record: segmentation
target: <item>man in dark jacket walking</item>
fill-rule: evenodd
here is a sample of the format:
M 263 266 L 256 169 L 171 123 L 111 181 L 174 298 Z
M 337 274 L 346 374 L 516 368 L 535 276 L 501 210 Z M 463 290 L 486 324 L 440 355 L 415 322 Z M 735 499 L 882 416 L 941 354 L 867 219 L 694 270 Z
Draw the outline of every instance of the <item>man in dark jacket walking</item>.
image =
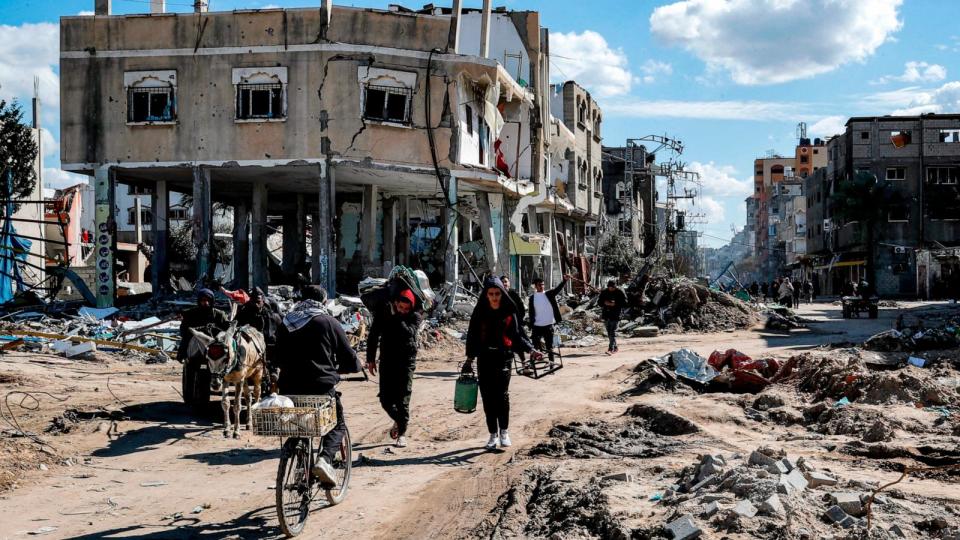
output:
M 533 280 L 536 292 L 529 297 L 529 323 L 531 327 L 531 336 L 534 347 L 541 351 L 545 345 L 550 363 L 554 364 L 554 354 L 553 347 L 554 337 L 553 326 L 562 320 L 556 297 L 563 289 L 570 277 L 569 275 L 564 275 L 562 281 L 553 289 L 545 291 L 543 278 L 538 277 Z
M 318 286 L 309 286 L 302 291 L 303 301 L 296 305 L 284 319 L 277 333 L 277 341 L 279 376 L 278 384 L 281 393 L 292 395 L 329 395 L 335 399 L 337 422 L 336 427 L 322 438 L 322 459 L 317 460 L 313 471 L 324 485 L 336 484 L 335 473 L 332 465 L 347 429 L 339 393 L 335 389 L 342 373 L 355 373 L 360 371 L 360 364 L 340 323 L 326 313 L 323 304 L 326 298 L 326 291 Z
M 617 287 L 615 280 L 609 280 L 607 284 L 607 288 L 601 292 L 598 298 L 598 303 L 601 307 L 609 342 L 607 354 L 609 355 L 618 352 L 618 346 L 616 340 L 616 332 L 619 322 L 622 310 L 626 306 L 627 300 L 625 293 Z
M 405 435 L 408 427 L 410 415 L 409 407 L 412 394 L 412 386 L 418 349 L 417 336 L 422 317 L 421 312 L 416 309 L 417 299 L 411 290 L 405 288 L 396 292 L 393 298 L 379 306 L 373 313 L 373 319 L 367 339 L 367 368 L 371 374 L 377 375 L 377 352 L 380 351 L 380 388 L 379 397 L 381 405 L 394 422 L 389 434 L 395 441 L 396 447 L 404 447 L 408 444 Z

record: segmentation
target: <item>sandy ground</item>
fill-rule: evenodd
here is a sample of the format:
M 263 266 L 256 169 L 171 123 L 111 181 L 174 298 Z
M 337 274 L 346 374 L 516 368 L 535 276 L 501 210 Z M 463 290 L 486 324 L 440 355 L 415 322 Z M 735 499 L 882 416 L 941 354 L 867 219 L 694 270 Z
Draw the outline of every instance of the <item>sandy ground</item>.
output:
M 1 494 L 0 539 L 27 538 L 41 533 L 46 538 L 278 538 L 273 491 L 279 445 L 277 440 L 257 438 L 244 431 L 239 441 L 222 437 L 218 403 L 201 419 L 179 403 L 179 364 L 153 365 L 117 358 L 104 362 L 74 362 L 50 356 L 13 353 L 0 356 L 1 391 L 43 390 L 68 399 L 62 402 L 41 394 L 36 412 L 19 408 L 20 394 L 6 399 L 21 424 L 50 443 L 48 452 L 36 452 L 36 445 L 22 439 L 3 444 L 0 465 L 17 469 L 17 480 Z M 514 376 L 511 386 L 513 448 L 505 452 L 486 452 L 482 414 L 458 415 L 451 406 L 459 355 L 433 352 L 417 366 L 408 448 L 393 449 L 386 438 L 390 422 L 378 405 L 376 381 L 346 381 L 340 386 L 357 457 L 349 494 L 343 505 L 314 510 L 302 538 L 464 538 L 491 510 L 508 485 L 532 463 L 525 450 L 543 438 L 553 424 L 590 417 L 613 418 L 624 413 L 624 399 L 609 399 L 621 390 L 629 368 L 642 359 L 686 346 L 706 356 L 715 349 L 736 348 L 754 356 L 788 356 L 829 342 L 857 342 L 891 326 L 898 313 L 921 306 L 906 302 L 901 309 L 882 309 L 880 319 L 841 320 L 838 307 L 827 303 L 801 306 L 800 313 L 824 322 L 788 335 L 753 330 L 621 340 L 621 353 L 610 358 L 599 349 L 565 349 L 565 369 L 539 380 Z M 806 440 L 781 440 L 783 434 L 743 421 L 743 409 L 730 394 L 681 395 L 658 393 L 628 399 L 632 402 L 648 402 L 680 413 L 704 429 L 700 441 L 652 462 L 679 469 L 708 451 L 747 452 L 768 441 L 796 454 L 832 461 L 833 470 L 875 480 L 895 480 L 897 473 L 866 466 L 851 458 L 827 458 Z M 70 407 L 89 412 L 98 408 L 115 411 L 121 420 L 98 419 L 83 421 L 68 434 L 50 435 L 41 432 L 51 419 Z M 662 479 L 646 478 L 630 488 L 636 492 L 624 498 L 624 507 L 632 506 L 638 524 L 650 504 L 647 495 L 662 485 Z M 953 484 L 932 480 L 906 482 L 902 488 L 960 503 L 960 490 Z M 587 468 L 579 474 L 594 475 L 617 470 L 618 463 L 604 463 Z

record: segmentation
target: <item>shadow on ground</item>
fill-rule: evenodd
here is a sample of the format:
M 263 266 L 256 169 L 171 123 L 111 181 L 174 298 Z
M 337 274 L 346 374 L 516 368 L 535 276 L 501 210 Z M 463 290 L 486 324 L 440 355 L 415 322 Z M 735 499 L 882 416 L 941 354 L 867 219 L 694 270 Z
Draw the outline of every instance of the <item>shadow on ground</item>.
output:
M 204 522 L 198 517 L 186 517 L 163 524 L 149 525 L 134 525 L 105 530 L 90 534 L 72 537 L 75 540 L 87 540 L 117 538 L 136 540 L 225 539 L 267 539 L 284 538 L 278 528 L 271 522 L 275 522 L 275 507 L 269 506 L 245 513 L 231 520 L 220 522 Z M 305 532 L 309 538 L 311 524 L 308 521 Z M 313 526 L 320 527 L 319 522 Z

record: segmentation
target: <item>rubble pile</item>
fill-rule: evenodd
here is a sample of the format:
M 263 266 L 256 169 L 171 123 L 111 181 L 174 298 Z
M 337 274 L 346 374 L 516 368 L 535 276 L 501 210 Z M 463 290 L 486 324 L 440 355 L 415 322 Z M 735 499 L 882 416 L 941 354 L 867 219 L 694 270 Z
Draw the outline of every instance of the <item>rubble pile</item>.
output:
M 721 291 L 711 289 L 685 278 L 653 278 L 646 285 L 640 296 L 636 307 L 643 313 L 643 322 L 654 325 L 669 332 L 695 331 L 700 332 L 712 332 L 753 327 L 758 321 L 756 312 L 749 304 Z
M 798 389 L 813 395 L 814 402 L 828 399 L 869 404 L 884 404 L 902 402 L 926 406 L 949 405 L 956 403 L 959 397 L 955 388 L 949 388 L 939 383 L 928 370 L 910 367 L 893 371 L 876 371 L 869 369 L 859 354 L 841 354 L 822 355 L 805 353 L 790 360 L 796 363 L 796 381 Z
M 591 478 L 585 482 L 562 477 L 556 467 L 535 466 L 525 471 L 522 476 L 512 487 L 499 497 L 497 505 L 490 513 L 467 537 L 474 538 L 570 538 L 616 540 L 629 540 L 632 536 L 631 531 L 621 520 L 611 512 L 609 500 L 603 489 L 603 481 L 598 478 Z
M 798 316 L 794 311 L 789 308 L 781 306 L 766 306 L 762 314 L 766 318 L 764 327 L 768 330 L 789 331 L 793 329 L 804 328 L 810 323 L 815 321 Z
M 698 432 L 699 428 L 684 418 L 658 408 L 642 405 L 634 405 L 626 412 L 627 420 L 614 422 L 594 420 L 557 425 L 548 432 L 548 440 L 537 445 L 530 450 L 530 456 L 569 457 L 585 459 L 619 457 L 646 458 L 664 455 L 679 447 L 683 443 L 672 441 L 668 438 Z
M 960 347 L 960 328 L 952 326 L 944 326 L 946 327 L 922 329 L 916 328 L 906 328 L 902 330 L 891 329 L 874 335 L 866 340 L 862 347 L 867 350 L 882 352 L 911 352 L 950 349 Z
M 789 375 L 793 367 L 792 363 L 781 364 L 778 360 L 771 358 L 755 360 L 741 352 L 731 348 L 725 352 L 714 351 L 709 358 L 705 358 L 691 350 L 683 348 L 660 357 L 648 359 L 638 364 L 634 369 L 636 376 L 632 393 L 642 393 L 652 388 L 659 387 L 667 389 L 674 389 L 677 382 L 681 382 L 699 391 L 712 392 L 758 392 L 769 385 Z
M 839 539 L 926 537 L 946 538 L 960 533 L 957 516 L 928 500 L 907 496 L 895 490 L 874 495 L 877 484 L 841 479 L 801 458 L 794 459 L 780 450 L 762 446 L 748 456 L 715 454 L 702 456 L 698 463 L 685 467 L 674 484 L 667 487 L 659 496 L 662 504 L 672 509 L 664 525 L 669 537 L 679 540 L 695 539 L 707 531 L 713 531 L 717 534 L 738 533 L 758 538 Z M 938 521 L 935 535 L 924 534 L 930 521 Z M 871 513 L 871 528 L 867 530 L 867 512 Z

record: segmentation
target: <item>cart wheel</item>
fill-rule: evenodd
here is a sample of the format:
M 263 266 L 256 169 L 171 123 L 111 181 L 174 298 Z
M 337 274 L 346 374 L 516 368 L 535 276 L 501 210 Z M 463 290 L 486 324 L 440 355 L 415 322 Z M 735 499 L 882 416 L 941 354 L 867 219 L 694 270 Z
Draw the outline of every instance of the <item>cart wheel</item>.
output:
M 210 398 L 210 375 L 208 371 L 200 369 L 197 362 L 188 360 L 183 363 L 182 382 L 182 391 L 184 403 L 199 411 L 205 410 L 209 404 Z

